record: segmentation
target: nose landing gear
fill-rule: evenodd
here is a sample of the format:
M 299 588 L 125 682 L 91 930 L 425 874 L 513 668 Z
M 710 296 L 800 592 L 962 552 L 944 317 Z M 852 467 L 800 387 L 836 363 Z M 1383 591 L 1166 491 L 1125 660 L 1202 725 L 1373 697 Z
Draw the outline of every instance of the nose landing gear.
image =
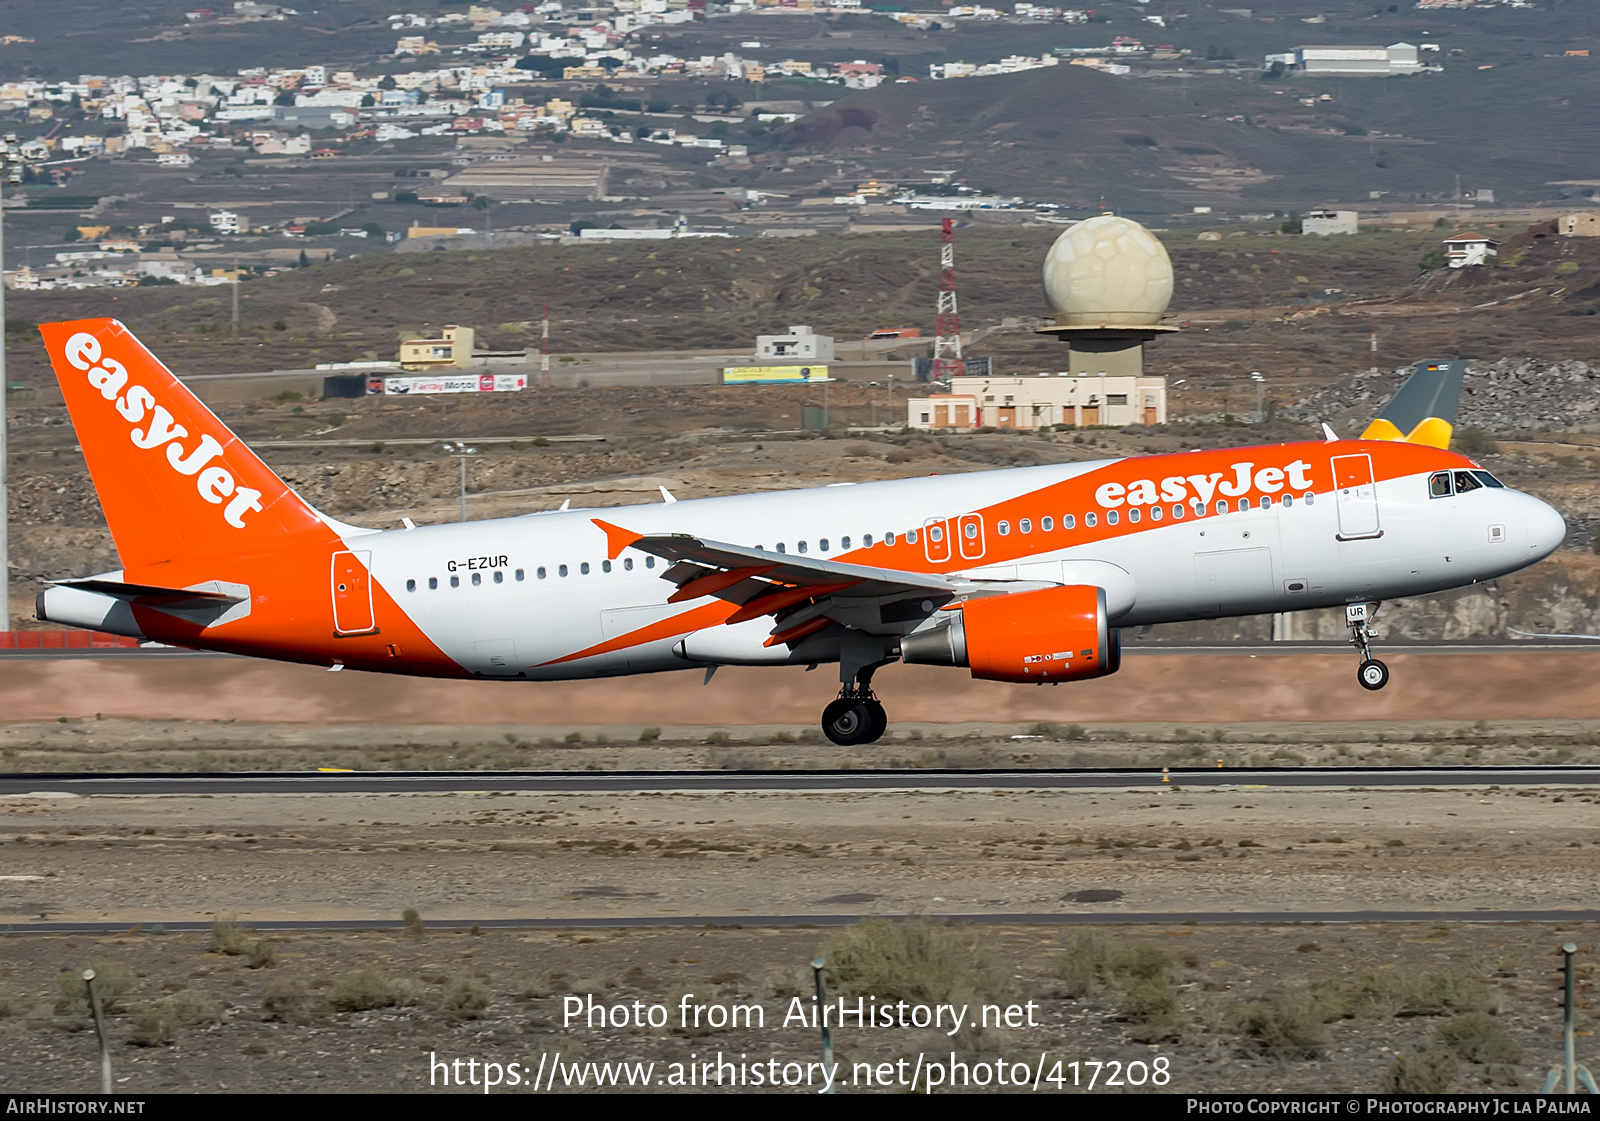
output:
M 1347 604 L 1346 611 L 1346 622 L 1351 632 L 1349 640 L 1362 657 L 1357 672 L 1359 685 L 1370 691 L 1380 690 L 1388 683 L 1390 675 L 1388 668 L 1383 662 L 1372 657 L 1371 644 L 1380 636 L 1370 623 L 1379 605 L 1366 603 Z

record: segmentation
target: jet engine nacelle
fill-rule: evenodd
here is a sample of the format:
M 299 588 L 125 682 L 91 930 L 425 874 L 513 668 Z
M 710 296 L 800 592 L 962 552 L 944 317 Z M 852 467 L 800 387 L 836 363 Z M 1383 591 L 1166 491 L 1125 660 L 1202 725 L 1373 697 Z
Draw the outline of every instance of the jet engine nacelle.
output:
M 1120 631 L 1109 626 L 1105 591 L 1094 585 L 1074 585 L 967 600 L 947 610 L 950 622 L 908 635 L 900 642 L 903 662 L 970 667 L 973 678 L 1024 683 L 1054 682 L 1094 678 L 1114 673 L 1120 666 Z

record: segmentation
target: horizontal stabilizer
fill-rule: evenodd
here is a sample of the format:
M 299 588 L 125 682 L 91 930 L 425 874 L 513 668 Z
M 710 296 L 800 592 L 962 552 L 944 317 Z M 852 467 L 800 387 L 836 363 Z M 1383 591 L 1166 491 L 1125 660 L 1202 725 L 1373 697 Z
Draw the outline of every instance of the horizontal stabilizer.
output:
M 1400 441 L 1446 449 L 1453 431 L 1466 365 L 1466 361 L 1455 361 L 1418 363 L 1412 374 L 1381 412 L 1361 435 L 1363 439 Z
M 211 601 L 220 604 L 233 604 L 245 601 L 250 594 L 245 589 L 242 594 L 201 586 L 189 589 L 129 583 L 97 578 L 85 578 L 54 581 L 55 585 L 75 588 L 123 599 L 136 599 L 166 602 L 189 600 Z

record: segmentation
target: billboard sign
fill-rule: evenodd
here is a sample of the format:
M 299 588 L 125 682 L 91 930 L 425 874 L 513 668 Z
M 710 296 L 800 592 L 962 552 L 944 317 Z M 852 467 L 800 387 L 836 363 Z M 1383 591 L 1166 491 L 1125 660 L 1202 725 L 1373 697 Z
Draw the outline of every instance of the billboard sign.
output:
M 382 392 L 388 395 L 444 394 L 507 391 L 520 391 L 527 387 L 527 377 L 523 374 L 470 374 L 472 375 L 390 377 L 382 379 Z
M 816 380 L 829 380 L 829 368 L 825 365 L 806 366 L 760 366 L 723 368 L 723 384 L 769 384 L 804 383 Z

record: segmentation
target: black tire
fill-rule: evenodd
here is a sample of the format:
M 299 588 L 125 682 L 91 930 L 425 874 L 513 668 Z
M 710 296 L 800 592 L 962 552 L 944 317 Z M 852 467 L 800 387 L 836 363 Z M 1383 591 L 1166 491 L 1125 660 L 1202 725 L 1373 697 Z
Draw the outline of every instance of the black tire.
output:
M 888 719 L 883 704 L 873 699 L 863 702 L 869 717 L 869 736 L 860 742 L 871 743 L 878 741 L 886 732 L 888 725 Z
M 1387 666 L 1381 661 L 1374 659 L 1369 659 L 1362 662 L 1358 667 L 1358 680 L 1362 687 L 1371 691 L 1381 690 L 1388 683 L 1390 675 Z
M 874 724 L 866 703 L 855 699 L 839 698 L 829 704 L 824 710 L 821 723 L 823 732 L 831 742 L 843 746 L 854 746 L 872 741 Z

